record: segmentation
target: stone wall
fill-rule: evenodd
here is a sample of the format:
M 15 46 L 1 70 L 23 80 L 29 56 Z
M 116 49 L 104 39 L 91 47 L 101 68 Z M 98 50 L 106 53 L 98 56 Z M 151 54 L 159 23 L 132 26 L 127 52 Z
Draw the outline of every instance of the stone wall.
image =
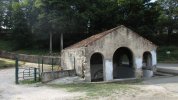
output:
M 129 29 L 123 26 L 119 26 L 116 30 L 110 32 L 106 35 L 105 35 L 101 38 L 95 40 L 89 41 L 91 40 L 83 41 L 87 43 L 86 44 L 85 46 L 82 45 L 75 48 L 70 48 L 66 50 L 63 51 L 63 55 L 65 55 L 65 59 L 69 59 L 69 57 L 73 56 L 76 58 L 80 56 L 82 58 L 86 58 L 81 60 L 83 62 L 76 62 L 75 60 L 75 68 L 77 72 L 77 73 L 81 74 L 84 73 L 85 78 L 87 81 L 91 81 L 90 61 L 91 56 L 95 53 L 99 53 L 103 55 L 103 67 L 104 81 L 108 81 L 113 80 L 113 57 L 115 53 L 119 48 L 123 47 L 129 49 L 131 52 L 133 57 L 132 58 L 133 66 L 132 66 L 135 72 L 135 78 L 139 78 L 142 77 L 142 64 L 143 56 L 144 52 L 150 52 L 152 55 L 152 66 L 156 66 L 157 62 L 156 53 L 157 46 L 153 44 L 153 43 L 142 37 L 136 33 Z M 71 65 L 74 63 L 71 61 L 67 62 L 64 62 L 68 64 L 63 65 L 67 68 L 69 64 Z M 81 55 L 82 51 L 84 53 Z M 79 70 L 82 69 L 83 71 Z M 102 35 L 102 34 L 103 33 L 99 34 Z M 82 72 L 82 73 L 78 73 L 80 72 Z M 84 48 L 83 50 L 81 49 Z M 76 65 L 78 64 L 79 66 Z
M 24 61 L 34 63 L 38 63 L 39 60 L 41 64 L 41 62 L 43 58 L 43 63 L 46 64 L 51 64 L 52 63 L 52 59 L 53 57 L 54 64 L 60 64 L 61 58 L 62 57 L 59 57 L 55 56 L 57 57 L 47 56 L 41 56 L 33 55 L 19 54 L 9 52 L 5 51 L 0 51 L 0 57 L 10 59 L 16 59 L 14 58 L 18 57 L 20 61 Z
M 75 70 L 64 70 L 60 71 L 48 72 L 43 72 L 41 75 L 41 81 L 43 82 L 47 82 L 51 81 L 55 79 L 66 77 L 71 76 L 75 76 L 76 75 Z
M 83 70 L 82 68 L 86 58 L 85 58 L 84 54 L 85 56 L 85 48 L 74 48 L 76 49 L 68 50 L 63 50 L 62 56 L 60 56 L 64 59 L 61 60 L 62 65 L 64 70 L 71 70 L 75 69 L 78 76 L 83 76 Z
M 116 30 L 111 32 L 105 36 L 95 41 L 88 45 L 87 44 L 86 51 L 87 64 L 85 67 L 86 71 L 85 76 L 86 76 L 85 78 L 90 81 L 91 76 L 90 73 L 90 59 L 94 52 L 95 53 L 99 53 L 103 55 L 104 66 L 104 75 L 105 81 L 108 81 L 113 80 L 113 57 L 115 53 L 118 48 L 125 47 L 129 49 L 132 53 L 133 57 L 133 66 L 135 70 L 135 76 L 136 78 L 140 78 L 142 75 L 140 70 L 142 69 L 142 65 L 143 53 L 147 51 L 151 53 L 153 58 L 153 64 L 151 65 L 155 66 L 156 64 L 156 48 L 158 47 L 151 42 L 144 38 L 140 36 L 136 33 L 129 29 L 123 26 L 122 26 Z

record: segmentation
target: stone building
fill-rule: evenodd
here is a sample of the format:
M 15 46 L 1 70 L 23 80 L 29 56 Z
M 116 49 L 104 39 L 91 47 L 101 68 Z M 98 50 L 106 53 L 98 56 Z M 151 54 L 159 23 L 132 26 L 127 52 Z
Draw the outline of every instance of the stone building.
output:
M 139 35 L 126 27 L 122 25 L 117 27 L 101 33 L 92 36 L 63 50 L 62 55 L 63 60 L 62 61 L 62 66 L 64 70 L 68 70 L 75 69 L 78 76 L 84 77 L 86 81 L 111 81 L 116 79 L 135 78 L 140 78 L 144 76 L 147 72 L 148 71 L 144 71 L 145 69 L 151 71 L 155 69 L 157 62 L 156 52 L 157 46 L 151 42 L 144 38 Z

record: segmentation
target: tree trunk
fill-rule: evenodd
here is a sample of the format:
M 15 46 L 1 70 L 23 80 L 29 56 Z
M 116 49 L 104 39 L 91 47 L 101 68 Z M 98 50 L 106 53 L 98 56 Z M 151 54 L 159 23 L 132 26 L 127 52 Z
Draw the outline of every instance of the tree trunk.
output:
M 49 49 L 49 53 L 52 54 L 52 32 L 50 32 L 50 38 Z
M 63 33 L 61 33 L 60 40 L 60 52 L 62 52 L 63 48 Z

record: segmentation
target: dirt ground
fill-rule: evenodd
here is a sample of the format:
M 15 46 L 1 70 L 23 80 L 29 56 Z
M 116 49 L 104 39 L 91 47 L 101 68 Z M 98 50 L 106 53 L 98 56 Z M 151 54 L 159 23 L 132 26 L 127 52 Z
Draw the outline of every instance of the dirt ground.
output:
M 79 96 L 84 95 L 83 93 L 75 93 L 67 92 L 66 90 L 60 89 L 55 89 L 45 86 L 43 86 L 35 87 L 39 85 L 35 85 L 37 84 L 29 85 L 15 85 L 15 72 L 14 68 L 9 68 L 11 69 L 6 69 L 0 70 L 0 100 L 68 100 L 74 98 L 74 99 Z
M 9 68 L 11 69 L 4 69 L 0 70 L 0 100 L 71 100 L 78 99 L 81 97 L 85 97 L 86 95 L 86 93 L 82 92 L 68 92 L 67 90 L 59 88 L 52 88 L 45 85 L 38 85 L 34 84 L 28 85 L 15 85 L 14 81 L 15 79 L 14 75 L 15 76 L 14 72 L 15 72 L 14 68 Z M 115 91 L 108 96 L 97 97 L 96 99 L 105 100 L 178 100 L 178 76 L 173 76 L 175 77 L 159 78 L 154 78 L 147 80 L 146 80 L 142 82 L 144 83 L 131 85 L 131 87 L 133 87 L 134 88 L 130 90 L 125 92 L 121 91 Z

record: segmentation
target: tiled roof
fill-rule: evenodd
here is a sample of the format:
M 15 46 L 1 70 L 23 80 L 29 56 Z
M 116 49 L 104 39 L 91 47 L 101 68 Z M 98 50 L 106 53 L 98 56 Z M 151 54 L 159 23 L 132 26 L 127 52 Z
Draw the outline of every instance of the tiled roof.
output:
M 81 47 L 85 47 L 91 43 L 97 40 L 98 40 L 108 34 L 116 30 L 122 26 L 123 25 L 116 27 L 112 29 L 102 32 L 92 36 L 81 41 L 66 48 L 65 49 L 77 48 Z
M 94 42 L 97 40 L 98 40 L 110 33 L 122 27 L 123 27 L 127 28 L 125 26 L 121 25 L 119 26 L 114 28 L 103 32 L 97 34 L 85 39 L 81 41 L 66 48 L 64 49 L 70 49 L 74 48 L 85 47 Z M 158 46 L 154 44 L 150 41 L 144 38 L 144 41 L 145 39 L 148 43 L 149 42 L 157 47 Z M 138 36 L 142 37 L 143 39 L 143 37 L 138 34 L 134 32 L 132 32 Z

